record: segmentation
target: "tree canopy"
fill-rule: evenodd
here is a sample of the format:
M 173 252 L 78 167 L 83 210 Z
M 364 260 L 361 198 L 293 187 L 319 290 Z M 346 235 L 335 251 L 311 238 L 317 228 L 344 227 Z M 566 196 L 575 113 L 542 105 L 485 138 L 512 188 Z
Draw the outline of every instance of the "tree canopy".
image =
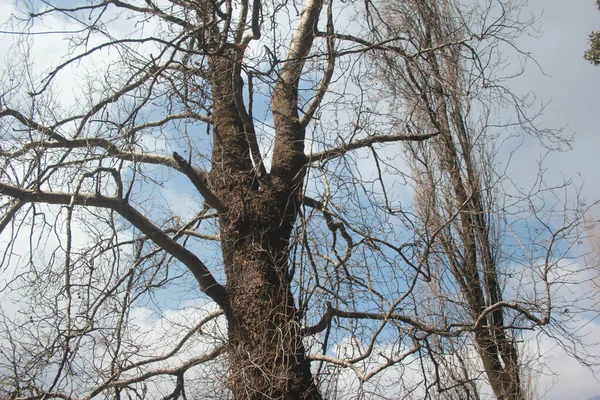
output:
M 585 237 L 584 205 L 567 182 L 549 186 L 541 166 L 531 187 L 524 187 L 506 172 L 514 150 L 511 139 L 534 138 L 549 147 L 566 141 L 558 131 L 539 128 L 527 94 L 513 93 L 505 81 L 520 73 L 522 65 L 507 64 L 507 54 L 528 57 L 515 49 L 515 40 L 533 21 L 521 19 L 521 1 L 383 1 L 142 0 L 40 1 L 16 2 L 1 32 L 12 41 L 0 81 L 0 238 L 5 253 L 0 259 L 0 397 L 14 399 L 187 399 L 484 398 L 489 395 L 508 400 L 528 398 L 537 366 L 524 343 L 537 336 L 556 338 L 567 350 L 580 343 L 572 323 L 590 308 L 591 293 L 583 291 L 577 302 L 568 294 L 589 271 L 577 260 L 577 245 Z

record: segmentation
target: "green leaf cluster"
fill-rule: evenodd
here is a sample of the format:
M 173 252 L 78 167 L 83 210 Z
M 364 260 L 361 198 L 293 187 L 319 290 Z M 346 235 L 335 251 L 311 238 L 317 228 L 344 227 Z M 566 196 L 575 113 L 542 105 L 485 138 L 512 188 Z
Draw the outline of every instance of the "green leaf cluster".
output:
M 584 53 L 584 58 L 589 61 L 596 66 L 600 65 L 600 31 L 595 31 L 590 34 L 589 39 L 589 49 Z M 597 4 L 600 10 L 600 0 L 597 0 Z

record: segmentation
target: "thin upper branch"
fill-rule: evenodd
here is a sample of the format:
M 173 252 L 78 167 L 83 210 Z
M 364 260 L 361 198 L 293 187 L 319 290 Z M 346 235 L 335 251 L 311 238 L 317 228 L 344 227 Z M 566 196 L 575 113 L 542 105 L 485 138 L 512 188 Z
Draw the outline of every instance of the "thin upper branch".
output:
M 327 11 L 327 31 L 328 35 L 326 39 L 327 41 L 327 65 L 325 69 L 324 74 L 313 98 L 306 109 L 304 114 L 300 120 L 301 126 L 306 126 L 313 118 L 314 114 L 321 104 L 323 99 L 328 91 L 330 83 L 334 73 L 336 56 L 334 46 L 334 39 L 333 34 L 334 30 L 333 21 L 332 0 L 329 0 Z
M 438 132 L 430 134 L 402 134 L 379 136 L 370 136 L 366 138 L 354 141 L 350 143 L 341 145 L 337 147 L 320 152 L 308 155 L 307 157 L 310 162 L 321 161 L 325 161 L 344 156 L 344 155 L 350 151 L 371 146 L 371 145 L 379 143 L 386 143 L 404 141 L 422 141 L 438 135 Z
M 107 151 L 101 155 L 127 161 L 166 166 L 178 170 L 186 175 L 209 204 L 219 210 L 220 202 L 208 186 L 208 174 L 204 171 L 189 164 L 184 159 L 179 160 L 175 157 L 152 153 L 142 153 L 122 150 L 110 140 L 98 137 L 90 138 L 68 139 L 59 134 L 53 129 L 42 125 L 25 116 L 16 110 L 4 109 L 0 111 L 0 118 L 10 116 L 16 119 L 24 125 L 55 141 L 40 140 L 27 143 L 15 151 L 11 152 L 0 150 L 0 156 L 11 158 L 18 157 L 33 149 L 42 148 L 48 149 L 57 148 L 69 149 L 98 147 Z M 167 117 L 157 123 L 178 118 L 178 116 Z M 147 123 L 146 126 L 153 126 L 154 123 Z
M 116 0 L 109 0 L 101 4 L 113 4 L 118 7 L 128 9 L 136 12 L 153 15 L 157 16 L 166 21 L 180 26 L 187 29 L 194 29 L 195 27 L 191 24 L 186 21 L 172 15 L 167 14 L 162 10 L 153 4 L 150 8 L 136 6 L 122 1 Z
M 49 138 L 57 141 L 58 142 L 62 142 L 66 140 L 63 136 L 57 133 L 52 129 L 42 125 L 26 117 L 21 113 L 12 109 L 6 108 L 1 110 L 0 111 L 0 118 L 10 116 L 18 120 L 22 124 L 41 133 Z

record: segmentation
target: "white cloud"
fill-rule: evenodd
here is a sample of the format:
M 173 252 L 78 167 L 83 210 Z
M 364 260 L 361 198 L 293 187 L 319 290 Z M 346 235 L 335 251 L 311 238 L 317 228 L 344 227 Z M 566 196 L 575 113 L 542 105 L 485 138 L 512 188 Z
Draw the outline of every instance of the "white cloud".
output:
M 559 342 L 549 338 L 539 338 L 539 343 L 532 344 L 539 353 L 541 367 L 534 374 L 536 392 L 540 399 L 555 400 L 571 399 L 576 400 L 584 400 L 590 397 L 600 395 L 600 383 L 598 376 L 597 366 L 590 367 L 583 365 L 561 348 Z M 597 357 L 599 354 L 598 338 L 600 338 L 600 321 L 596 320 L 581 320 L 579 325 L 583 327 L 581 333 L 585 333 L 588 342 L 587 348 L 580 348 L 579 351 L 595 351 Z

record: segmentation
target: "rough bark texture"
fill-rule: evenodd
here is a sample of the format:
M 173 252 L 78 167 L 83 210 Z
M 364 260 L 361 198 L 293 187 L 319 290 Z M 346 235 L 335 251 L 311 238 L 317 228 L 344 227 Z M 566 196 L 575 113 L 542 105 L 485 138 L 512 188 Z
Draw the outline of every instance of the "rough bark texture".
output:
M 288 272 L 289 240 L 297 214 L 304 164 L 303 129 L 297 122 L 295 87 L 280 89 L 287 91 L 273 107 L 278 114 L 276 121 L 277 138 L 272 169 L 269 175 L 259 177 L 250 157 L 250 146 L 246 136 L 250 121 L 241 101 L 242 85 L 236 60 L 241 56 L 240 52 L 231 51 L 211 58 L 214 111 L 213 116 L 214 128 L 213 161 L 210 183 L 223 208 L 219 214 L 224 267 L 227 279 L 228 304 L 225 309 L 229 335 L 230 386 L 235 399 L 321 399 L 310 372 L 310 363 L 306 358 L 300 330 L 299 318 L 293 299 Z M 279 110 L 286 101 L 295 106 Z
M 229 306 L 226 312 L 229 331 L 229 355 L 231 371 L 231 386 L 235 399 L 292 398 L 305 399 L 319 398 L 313 383 L 309 363 L 305 358 L 297 313 L 290 290 L 290 284 L 287 274 L 287 238 L 290 230 L 289 226 L 279 226 L 282 220 L 276 217 L 276 208 L 264 193 L 250 195 L 239 214 L 236 209 L 234 218 L 223 217 L 221 231 L 224 261 L 227 277 L 227 290 L 229 297 Z
M 311 47 L 321 6 L 320 1 L 308 1 L 301 21 L 290 48 L 289 62 L 285 63 L 274 91 L 272 103 L 276 134 L 271 171 L 268 175 L 256 174 L 258 160 L 251 160 L 251 142 L 247 138 L 253 124 L 243 104 L 239 61 L 243 56 L 243 47 L 212 57 L 211 65 L 214 135 L 211 183 L 214 191 L 225 207 L 220 214 L 221 239 L 229 303 L 225 311 L 229 330 L 229 354 L 231 374 L 231 388 L 236 399 L 284 398 L 289 399 L 320 399 L 311 375 L 310 362 L 306 360 L 297 311 L 293 300 L 288 272 L 289 240 L 297 214 L 305 168 L 304 143 L 304 128 L 298 119 L 298 84 L 306 56 Z

